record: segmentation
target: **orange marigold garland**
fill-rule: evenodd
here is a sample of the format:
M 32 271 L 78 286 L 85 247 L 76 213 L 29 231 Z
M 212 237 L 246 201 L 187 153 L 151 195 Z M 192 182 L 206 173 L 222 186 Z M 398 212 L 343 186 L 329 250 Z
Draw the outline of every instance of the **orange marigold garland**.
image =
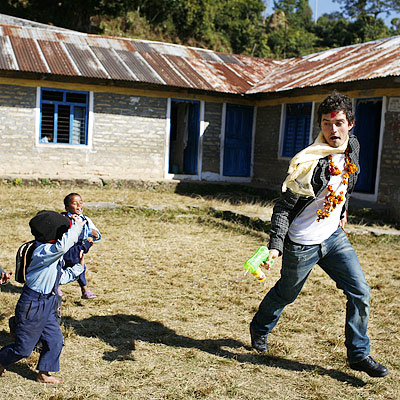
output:
M 339 194 L 336 194 L 331 185 L 328 185 L 328 193 L 325 198 L 324 209 L 317 209 L 317 222 L 330 216 L 330 214 L 344 199 L 344 194 L 342 190 Z M 343 177 L 342 184 L 348 185 L 349 174 L 354 174 L 357 170 L 357 166 L 353 163 L 351 163 L 348 155 L 348 151 L 346 149 L 345 156 L 345 164 Z M 331 154 L 329 157 L 329 171 L 332 176 L 336 176 L 342 174 L 342 171 L 334 164 L 333 159 Z

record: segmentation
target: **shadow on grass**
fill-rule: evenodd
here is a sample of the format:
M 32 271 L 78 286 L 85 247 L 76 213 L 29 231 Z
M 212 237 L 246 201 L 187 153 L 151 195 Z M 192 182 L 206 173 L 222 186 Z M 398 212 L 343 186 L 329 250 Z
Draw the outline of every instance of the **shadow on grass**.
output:
M 26 364 L 22 363 L 16 363 L 7 367 L 6 370 L 17 374 L 23 377 L 24 378 L 31 380 L 36 380 L 37 374 L 37 372 L 29 368 Z M 13 341 L 10 336 L 8 332 L 4 331 L 0 331 L 0 346 L 2 347 L 9 344 L 13 343 Z
M 150 321 L 135 315 L 118 314 L 110 316 L 95 316 L 82 320 L 75 320 L 69 317 L 63 318 L 63 324 L 67 327 L 71 327 L 79 336 L 94 337 L 99 338 L 116 349 L 115 351 L 105 352 L 102 358 L 108 361 L 134 359 L 132 353 L 135 349 L 135 341 L 138 340 L 150 343 L 160 343 L 168 346 L 184 348 L 195 348 L 214 355 L 228 359 L 233 359 L 241 363 L 249 363 L 263 365 L 294 371 L 313 371 L 319 375 L 326 375 L 341 382 L 357 387 L 361 387 L 365 385 L 364 381 L 346 373 L 336 370 L 329 370 L 317 365 L 302 363 L 278 357 L 253 353 L 252 348 L 239 341 L 230 338 L 224 339 L 195 339 L 177 334 L 176 332 L 157 321 Z M 239 348 L 244 348 L 252 353 L 239 354 L 232 351 Z
M 11 284 L 13 283 L 8 283 L 4 285 L 1 285 L 1 292 L 8 293 L 22 293 L 23 286 L 18 286 Z

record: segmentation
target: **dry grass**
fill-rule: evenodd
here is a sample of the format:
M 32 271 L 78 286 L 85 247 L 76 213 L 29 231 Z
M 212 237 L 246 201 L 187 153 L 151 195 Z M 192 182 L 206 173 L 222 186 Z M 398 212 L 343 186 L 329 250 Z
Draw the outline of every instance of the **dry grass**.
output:
M 395 400 L 400 399 L 399 380 L 399 339 L 400 239 L 393 237 L 351 236 L 372 289 L 372 307 L 369 331 L 373 356 L 387 365 L 392 374 L 382 379 L 373 379 L 346 367 L 343 329 L 345 298 L 317 266 L 294 305 L 287 307 L 280 322 L 270 336 L 271 356 L 258 355 L 249 348 L 248 324 L 265 292 L 279 277 L 279 263 L 269 272 L 266 286 L 259 285 L 251 275 L 244 276 L 243 262 L 260 245 L 268 241 L 268 235 L 239 224 L 215 218 L 206 212 L 206 207 L 215 206 L 250 212 L 270 213 L 268 204 L 236 202 L 173 194 L 119 189 L 52 187 L 33 188 L 4 186 L 0 187 L 0 262 L 4 268 L 13 269 L 16 248 L 22 242 L 31 238 L 27 221 L 41 208 L 62 210 L 62 199 L 71 190 L 80 192 L 86 202 L 105 201 L 124 205 L 118 209 L 86 210 L 103 234 L 103 240 L 92 248 L 87 257 L 89 286 L 99 295 L 95 301 L 80 300 L 78 284 L 64 285 L 63 325 L 65 344 L 61 357 L 61 372 L 66 384 L 59 387 L 34 383 L 37 354 L 12 366 L 0 380 L 0 398 L 54 400 L 113 399 L 252 399 L 298 400 L 302 399 Z M 0 289 L 0 346 L 9 343 L 7 320 L 14 312 L 21 285 L 14 283 Z M 168 209 L 147 211 L 129 206 L 170 205 Z

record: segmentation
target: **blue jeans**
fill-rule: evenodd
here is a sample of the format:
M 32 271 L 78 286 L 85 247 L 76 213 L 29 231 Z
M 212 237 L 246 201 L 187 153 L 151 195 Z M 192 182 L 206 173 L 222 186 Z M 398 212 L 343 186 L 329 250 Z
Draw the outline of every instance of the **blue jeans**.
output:
M 300 245 L 286 239 L 283 254 L 281 276 L 277 283 L 267 294 L 261 303 L 251 323 L 252 329 L 256 334 L 263 336 L 268 335 L 277 323 L 285 306 L 295 301 L 312 269 L 316 263 L 335 281 L 337 288 L 342 290 L 347 297 L 345 331 L 347 354 L 348 361 L 352 363 L 360 361 L 369 355 L 370 350 L 369 339 L 367 335 L 367 331 L 369 312 L 369 288 L 357 256 L 346 235 L 340 227 L 338 230 L 320 244 L 316 245 Z

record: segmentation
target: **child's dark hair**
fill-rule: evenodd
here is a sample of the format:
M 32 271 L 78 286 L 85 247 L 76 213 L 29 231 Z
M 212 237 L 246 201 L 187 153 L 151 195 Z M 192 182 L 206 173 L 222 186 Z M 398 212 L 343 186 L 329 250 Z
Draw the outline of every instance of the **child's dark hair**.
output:
M 64 203 L 65 207 L 68 207 L 71 199 L 73 196 L 77 196 L 81 197 L 80 194 L 76 193 L 71 193 L 67 195 L 64 199 Z
M 318 124 L 321 125 L 322 114 L 328 114 L 332 112 L 336 112 L 343 111 L 346 115 L 347 119 L 350 124 L 354 122 L 355 116 L 354 117 L 353 107 L 351 99 L 347 96 L 340 93 L 335 90 L 321 103 L 318 109 Z

